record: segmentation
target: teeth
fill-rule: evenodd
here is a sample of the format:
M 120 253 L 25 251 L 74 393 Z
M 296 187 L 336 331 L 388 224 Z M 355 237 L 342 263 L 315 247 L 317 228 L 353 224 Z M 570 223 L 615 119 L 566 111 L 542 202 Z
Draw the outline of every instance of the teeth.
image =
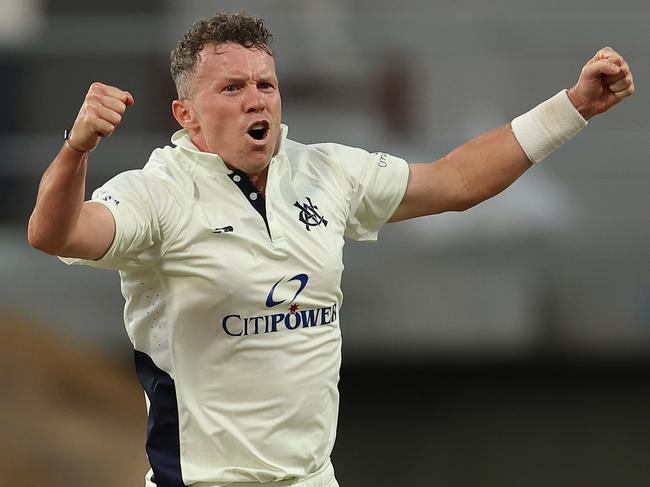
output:
M 262 123 L 258 123 L 254 125 L 253 125 L 250 130 L 264 129 L 265 127 L 266 126 Z

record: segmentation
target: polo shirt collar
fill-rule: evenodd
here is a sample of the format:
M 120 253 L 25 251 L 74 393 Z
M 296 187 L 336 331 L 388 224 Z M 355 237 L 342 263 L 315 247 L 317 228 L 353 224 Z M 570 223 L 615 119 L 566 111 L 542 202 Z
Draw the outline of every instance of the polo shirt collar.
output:
M 211 171 L 223 174 L 229 174 L 232 172 L 226 165 L 221 157 L 217 154 L 202 151 L 195 146 L 190 137 L 187 129 L 182 129 L 177 131 L 172 135 L 171 140 L 172 144 L 176 145 L 182 152 L 191 157 L 192 161 Z M 286 145 L 285 141 L 288 133 L 288 126 L 281 124 L 280 139 L 276 154 L 272 157 L 271 162 L 281 156 L 286 156 Z

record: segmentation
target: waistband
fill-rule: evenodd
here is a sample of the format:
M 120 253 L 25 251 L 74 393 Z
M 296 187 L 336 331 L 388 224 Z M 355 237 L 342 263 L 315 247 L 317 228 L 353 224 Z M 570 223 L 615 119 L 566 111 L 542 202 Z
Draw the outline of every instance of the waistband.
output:
M 219 485 L 226 487 L 261 487 L 265 486 L 272 487 L 339 487 L 335 479 L 334 470 L 329 457 L 325 464 L 315 472 L 306 477 L 280 481 L 266 482 L 233 482 Z M 152 473 L 150 469 L 146 476 L 146 487 L 157 487 L 151 479 Z M 215 483 L 208 483 L 201 482 L 197 483 L 193 483 L 191 487 L 215 487 Z
M 280 481 L 258 483 L 254 482 L 237 482 L 226 484 L 230 487 L 260 487 L 264 486 L 281 487 L 333 487 L 337 485 L 335 482 L 334 469 L 329 458 L 324 465 L 320 469 L 304 478 L 293 479 Z

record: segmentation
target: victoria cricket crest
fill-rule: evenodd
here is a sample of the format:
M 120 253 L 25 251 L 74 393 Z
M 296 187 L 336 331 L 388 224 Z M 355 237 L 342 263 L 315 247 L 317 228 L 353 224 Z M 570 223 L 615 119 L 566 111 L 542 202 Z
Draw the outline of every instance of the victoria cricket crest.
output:
M 300 210 L 299 217 L 300 222 L 304 224 L 307 231 L 310 231 L 310 227 L 319 226 L 322 224 L 323 226 L 327 226 L 328 222 L 323 216 L 318 213 L 318 207 L 314 205 L 309 197 L 306 197 L 307 203 L 301 204 L 295 201 L 294 206 Z

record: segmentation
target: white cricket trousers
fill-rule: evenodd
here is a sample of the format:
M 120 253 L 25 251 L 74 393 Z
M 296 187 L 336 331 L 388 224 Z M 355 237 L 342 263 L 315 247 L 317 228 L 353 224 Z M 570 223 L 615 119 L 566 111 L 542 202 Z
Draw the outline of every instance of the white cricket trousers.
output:
M 316 472 L 305 478 L 300 479 L 260 483 L 254 483 L 246 482 L 242 483 L 238 482 L 229 484 L 229 487 L 261 487 L 265 486 L 272 487 L 340 487 L 335 478 L 334 470 L 330 460 L 328 459 L 326 463 Z
M 272 482 L 236 482 L 228 484 L 228 487 L 316 487 L 339 487 L 334 475 L 334 469 L 329 459 L 319 470 L 305 478 Z M 214 484 L 198 483 L 192 487 L 208 487 Z M 147 475 L 147 487 L 155 485 L 150 481 L 151 471 Z

